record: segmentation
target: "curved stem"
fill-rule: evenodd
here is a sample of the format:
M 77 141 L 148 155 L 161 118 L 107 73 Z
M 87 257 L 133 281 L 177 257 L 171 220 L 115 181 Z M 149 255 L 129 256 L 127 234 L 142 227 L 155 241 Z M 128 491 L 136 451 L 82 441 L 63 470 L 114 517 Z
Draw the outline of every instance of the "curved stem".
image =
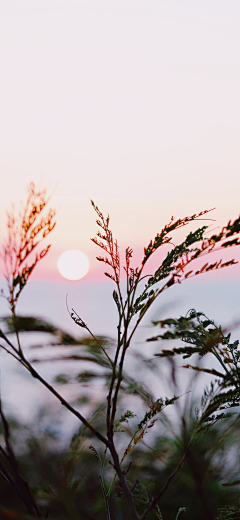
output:
M 40 381 L 61 403 L 66 408 L 74 415 L 100 440 L 108 447 L 108 440 L 86 420 L 84 416 L 73 407 L 59 394 L 55 388 L 46 381 L 35 369 L 31 364 L 25 357 L 23 353 L 18 352 L 14 346 L 2 332 L 2 336 L 7 343 L 13 350 L 15 352 L 17 351 L 18 357 L 18 361 L 22 363 L 25 367 L 30 372 L 32 376 Z
M 86 420 L 84 416 L 73 407 L 56 391 L 54 387 L 47 382 L 32 366 L 26 359 L 23 355 L 23 361 L 25 362 L 28 369 L 32 376 L 39 380 L 61 403 L 64 406 L 74 415 L 100 440 L 107 446 L 109 445 L 108 440 Z
M 150 512 L 157 504 L 162 496 L 169 486 L 170 482 L 172 481 L 176 474 L 180 469 L 187 455 L 187 449 L 186 451 L 182 457 L 178 464 L 174 470 L 170 475 L 161 490 L 151 502 L 140 519 L 141 520 L 145 520 Z

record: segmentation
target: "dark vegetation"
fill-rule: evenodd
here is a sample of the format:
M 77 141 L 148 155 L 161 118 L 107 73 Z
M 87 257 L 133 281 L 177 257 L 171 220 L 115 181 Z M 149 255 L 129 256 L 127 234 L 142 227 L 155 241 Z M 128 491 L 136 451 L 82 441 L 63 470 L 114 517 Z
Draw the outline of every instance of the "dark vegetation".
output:
M 32 517 L 53 520 L 144 520 L 207 519 L 240 519 L 239 487 L 240 483 L 239 470 L 240 425 L 239 412 L 240 387 L 239 342 L 231 340 L 231 334 L 201 312 L 191 309 L 186 316 L 155 321 L 144 355 L 132 348 L 134 333 L 157 298 L 166 290 L 188 278 L 234 265 L 234 259 L 208 261 L 208 255 L 216 250 L 221 258 L 222 251 L 240 244 L 240 218 L 228 223 L 218 234 L 209 235 L 205 225 L 192 232 L 178 245 L 172 244 L 172 233 L 189 224 L 206 218 L 208 211 L 177 220 L 172 219 L 145 248 L 141 266 L 132 268 L 132 249 L 126 248 L 124 268 L 126 283 L 125 294 L 120 285 L 120 258 L 118 246 L 109 227 L 109 217 L 105 218 L 93 202 L 99 230 L 93 242 L 103 250 L 103 255 L 96 258 L 107 266 L 106 276 L 115 284 L 113 298 L 119 317 L 116 340 L 96 336 L 74 309 L 66 309 L 83 334 L 79 339 L 45 321 L 29 316 L 19 316 L 16 311 L 17 302 L 33 270 L 48 251 L 49 247 L 39 250 L 42 241 L 55 226 L 55 213 L 50 209 L 46 215 L 47 196 L 45 192 L 37 192 L 33 183 L 29 188 L 27 201 L 18 214 L 12 209 L 8 215 L 8 236 L 2 250 L 8 292 L 3 294 L 12 314 L 1 318 L 1 348 L 20 363 L 28 373 L 44 386 L 62 407 L 55 412 L 66 424 L 71 413 L 80 423 L 70 440 L 62 441 L 62 435 L 54 423 L 54 412 L 48 408 L 40 410 L 31 425 L 23 425 L 12 417 L 6 417 L 3 394 L 0 405 L 1 427 L 0 454 L 0 519 L 28 520 Z M 143 270 L 150 257 L 165 244 L 169 247 L 166 256 L 152 276 L 145 275 Z M 55 362 L 56 374 L 52 381 L 48 382 L 36 367 L 44 362 L 46 349 L 51 349 L 51 362 Z M 39 347 L 40 353 L 34 360 L 31 348 L 24 345 L 24 335 L 40 333 L 47 337 Z M 201 398 L 193 402 L 191 389 L 203 374 L 210 379 Z M 192 375 L 189 391 L 181 391 L 178 366 L 184 366 Z M 163 382 L 163 373 L 168 373 L 169 384 L 163 396 L 156 395 L 152 381 Z M 58 361 L 65 362 L 65 372 L 58 373 Z M 71 385 L 73 389 L 70 398 L 63 397 Z M 68 361 L 74 362 L 75 370 L 68 368 Z M 83 414 L 87 404 L 88 418 Z

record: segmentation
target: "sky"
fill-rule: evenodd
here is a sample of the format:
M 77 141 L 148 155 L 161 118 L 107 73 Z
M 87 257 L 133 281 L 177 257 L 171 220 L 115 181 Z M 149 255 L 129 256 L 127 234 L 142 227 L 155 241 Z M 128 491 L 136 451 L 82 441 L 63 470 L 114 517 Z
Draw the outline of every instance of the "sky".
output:
M 57 211 L 57 225 L 46 243 L 53 243 L 50 252 L 37 267 L 19 302 L 18 312 L 40 316 L 77 334 L 66 309 L 66 293 L 70 294 L 69 301 L 94 332 L 113 335 L 117 311 L 112 305 L 112 285 L 104 279 L 102 265 L 96 262 L 95 256 L 100 253 L 90 239 L 96 232 L 95 215 L 88 199 L 93 199 L 105 215 L 110 214 L 112 228 L 123 252 L 127 246 L 133 247 L 136 261 L 141 259 L 143 248 L 170 219 L 173 214 L 177 218 L 212 208 L 217 209 L 209 215 L 217 221 L 209 223 L 212 229 L 220 227 L 240 214 L 240 0 L 0 0 L 0 243 L 6 236 L 6 213 L 12 203 L 26 199 L 26 186 L 33 180 L 38 188 L 46 187 L 51 197 L 50 203 Z M 183 314 L 192 306 L 224 324 L 239 322 L 239 302 L 240 264 L 231 268 L 203 275 L 163 293 L 162 307 L 156 307 L 154 317 Z M 84 279 L 77 282 L 66 282 L 57 271 L 57 260 L 60 254 L 69 249 L 80 249 L 89 256 L 90 270 Z M 15 385 L 9 385 L 8 371 L 2 370 L 5 397 L 13 394 L 12 402 L 16 402 Z M 6 314 L 6 301 L 0 298 L 1 314 Z M 148 334 L 148 329 L 140 329 L 140 336 Z M 22 402 L 22 393 L 18 391 L 20 409 Z M 33 395 L 24 384 L 26 394 Z M 232 259 L 233 253 L 227 251 L 227 256 Z
M 34 276 L 59 280 L 56 265 L 58 255 L 68 249 L 80 249 L 90 257 L 89 280 L 99 276 L 101 270 L 94 259 L 99 252 L 89 239 L 96 234 L 95 216 L 88 199 L 93 199 L 105 215 L 110 214 L 113 230 L 122 248 L 132 245 L 138 258 L 149 241 L 173 216 L 177 218 L 215 207 L 213 228 L 239 216 L 240 162 L 240 66 L 240 7 L 239 0 L 112 0 L 0 0 L 0 102 L 1 106 L 0 137 L 0 171 L 1 179 L 0 202 L 0 240 L 5 236 L 5 214 L 12 201 L 24 200 L 28 183 L 33 180 L 38 187 L 46 187 L 51 195 L 51 205 L 57 209 L 57 225 L 51 236 L 52 249 Z

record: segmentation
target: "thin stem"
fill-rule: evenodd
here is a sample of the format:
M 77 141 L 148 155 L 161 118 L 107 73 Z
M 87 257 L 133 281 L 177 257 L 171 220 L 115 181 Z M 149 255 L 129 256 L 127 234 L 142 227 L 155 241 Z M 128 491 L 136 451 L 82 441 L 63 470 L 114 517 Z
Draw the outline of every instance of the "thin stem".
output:
M 112 367 L 113 365 L 113 363 L 111 359 L 106 351 L 102 345 L 96 337 L 91 331 L 86 324 L 80 317 L 77 313 L 72 307 L 72 310 L 73 312 L 72 314 L 69 309 L 67 300 L 68 294 L 66 297 L 66 306 L 69 314 L 76 324 L 83 328 L 87 330 L 92 337 L 100 347 L 109 361 Z M 73 318 L 73 313 L 74 313 L 77 316 L 78 320 L 77 320 Z
M 99 477 L 101 485 L 102 491 L 104 497 L 105 503 L 105 508 L 106 516 L 107 520 L 111 520 L 111 518 L 110 513 L 108 500 L 109 498 L 108 494 L 106 492 L 102 476 L 100 475 Z
M 135 431 L 131 438 L 125 451 L 120 461 L 120 466 L 124 460 L 126 456 L 126 452 L 128 448 L 131 444 L 133 440 L 138 432 L 138 431 L 139 430 Z M 117 474 L 116 472 L 112 480 L 108 490 L 108 495 L 110 496 L 113 485 L 116 479 Z M 151 447 L 152 451 L 154 451 Z M 131 466 L 131 461 L 130 464 Z
M 120 315 L 119 323 L 118 328 L 118 340 L 113 367 L 112 375 L 110 384 L 109 391 L 107 398 L 108 405 L 107 406 L 107 429 L 108 439 L 112 439 L 113 435 L 113 425 L 114 423 L 110 418 L 112 404 L 111 399 L 112 401 L 112 394 L 115 380 L 116 376 L 116 370 L 118 358 L 121 347 L 121 326 L 122 316 Z
M 112 360 L 104 348 L 96 337 L 87 326 L 85 328 L 100 347 L 109 361 L 112 367 L 113 367 L 113 362 Z
M 118 455 L 115 448 L 113 443 L 111 441 L 109 444 L 109 449 L 113 459 L 114 465 L 114 467 L 118 475 L 120 482 L 122 488 L 128 504 L 129 505 L 130 513 L 132 517 L 133 520 L 140 520 L 140 518 L 137 512 L 134 501 L 132 493 L 128 485 L 124 474 L 121 468 Z
M 157 504 L 169 486 L 169 485 L 175 476 L 178 471 L 180 470 L 183 463 L 187 455 L 187 450 L 182 457 L 180 461 L 174 470 L 170 475 L 161 490 L 151 502 L 140 519 L 141 520 L 145 520 L 150 512 Z
M 123 348 L 121 358 L 119 365 L 118 375 L 116 388 L 115 391 L 112 402 L 112 407 L 111 422 L 112 428 L 113 426 L 116 413 L 117 401 L 117 400 L 120 387 L 123 377 L 122 378 L 124 360 L 125 358 L 126 351 L 130 343 L 126 341 L 127 333 L 127 329 L 126 327 L 124 333 L 124 337 Z
M 16 335 L 18 346 L 18 348 L 20 356 L 22 356 L 23 353 L 21 347 L 20 343 L 19 332 L 17 328 L 17 320 L 15 312 L 15 310 L 13 310 L 12 313 L 13 320 L 15 329 Z
M 33 367 L 29 361 L 25 358 L 24 354 L 17 351 L 19 358 L 17 358 L 28 370 L 34 378 L 38 379 L 42 383 L 61 403 L 64 406 L 74 415 L 97 437 L 107 446 L 109 444 L 107 439 L 87 421 L 83 415 L 74 408 L 56 391 L 54 387 L 47 382 Z M 16 352 L 16 349 L 4 334 L 3 335 L 5 340 L 12 349 Z
M 131 308 L 128 303 L 127 308 L 127 316 L 124 315 L 124 333 L 123 340 L 122 345 L 123 343 L 123 348 L 120 363 L 119 362 L 118 378 L 116 387 L 112 403 L 111 428 L 112 427 L 113 429 L 114 420 L 116 412 L 116 410 L 118 395 L 122 379 L 123 367 L 126 352 L 130 342 L 127 338 L 128 329 L 129 321 L 129 317 Z M 120 346 L 117 353 L 118 354 L 119 354 L 120 348 Z M 119 329 L 120 331 L 120 326 Z
M 173 471 L 169 476 L 164 485 L 158 494 L 153 499 L 150 503 L 149 505 L 140 519 L 141 520 L 145 520 L 150 512 L 157 504 L 167 489 L 168 489 L 169 485 L 177 473 L 181 468 L 181 467 L 189 452 L 191 446 L 194 442 L 198 430 L 195 426 L 195 428 L 187 445 L 184 453 L 179 462 Z
M 108 440 L 86 420 L 84 416 L 74 408 L 56 391 L 54 387 L 53 387 L 45 380 L 42 377 L 31 365 L 26 359 L 25 356 L 23 359 L 27 365 L 27 367 L 31 374 L 43 384 L 61 403 L 63 405 L 74 415 L 100 440 L 107 446 L 109 445 Z
M 14 346 L 0 328 L 0 337 L 2 337 L 5 341 L 15 353 L 15 355 L 11 352 L 5 347 L 2 345 L 0 345 L 1 349 L 2 348 L 16 359 L 23 364 L 25 364 L 21 361 L 20 356 L 21 355 L 22 357 L 23 353 L 21 348 L 20 347 L 20 351 L 15 347 Z M 18 340 L 19 342 L 19 337 Z
M 1 469 L 0 474 L 12 487 L 15 491 L 16 493 L 25 505 L 27 509 L 30 514 L 31 515 L 35 517 L 40 517 L 40 515 L 36 510 L 32 504 L 30 504 L 25 495 L 18 484 L 13 478 L 9 472 L 5 467 L 1 461 L 0 462 L 0 467 Z
M 1 348 L 9 354 L 14 358 L 20 362 L 25 366 L 20 359 L 20 358 L 13 354 L 12 352 L 2 345 L 0 345 L 0 349 Z
M 149 308 L 148 306 L 145 311 L 141 315 L 138 319 L 128 339 L 129 344 L 136 330 L 143 318 Z M 168 281 L 161 289 L 160 288 L 156 294 L 155 292 L 155 296 L 152 301 L 151 306 L 156 299 L 164 290 L 170 286 Z M 174 282 L 174 276 L 173 276 L 169 279 L 172 280 L 173 280 L 173 284 L 177 282 Z

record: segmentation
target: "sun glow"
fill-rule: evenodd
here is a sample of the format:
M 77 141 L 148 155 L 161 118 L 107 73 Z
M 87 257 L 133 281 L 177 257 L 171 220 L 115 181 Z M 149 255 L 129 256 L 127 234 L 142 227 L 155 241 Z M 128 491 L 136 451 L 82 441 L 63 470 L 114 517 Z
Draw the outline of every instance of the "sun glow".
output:
M 71 280 L 78 280 L 84 277 L 87 273 L 89 269 L 89 261 L 87 256 L 82 252 L 78 250 L 70 250 L 63 253 L 59 258 L 57 264 L 58 270 L 61 275 L 65 278 Z

